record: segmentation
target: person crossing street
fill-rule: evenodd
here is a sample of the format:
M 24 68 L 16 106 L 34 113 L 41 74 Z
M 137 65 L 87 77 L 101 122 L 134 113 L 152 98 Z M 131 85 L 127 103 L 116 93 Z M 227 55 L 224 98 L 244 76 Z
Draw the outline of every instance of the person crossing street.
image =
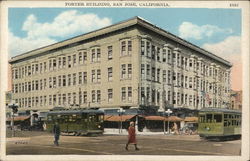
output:
M 135 148 L 135 150 L 139 150 L 139 148 L 137 146 L 136 135 L 135 131 L 135 127 L 133 126 L 135 126 L 134 122 L 130 122 L 130 125 L 128 129 L 128 141 L 125 147 L 126 150 L 128 150 L 128 145 L 130 144 L 134 144 Z

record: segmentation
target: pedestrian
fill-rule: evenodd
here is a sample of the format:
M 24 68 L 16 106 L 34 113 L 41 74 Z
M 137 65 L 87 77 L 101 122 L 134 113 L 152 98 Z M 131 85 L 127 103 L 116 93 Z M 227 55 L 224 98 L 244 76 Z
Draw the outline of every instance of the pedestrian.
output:
M 135 148 L 135 150 L 139 150 L 139 148 L 137 146 L 136 135 L 135 131 L 135 127 L 133 126 L 135 126 L 134 122 L 130 122 L 130 125 L 128 129 L 128 141 L 126 145 L 125 149 L 128 150 L 128 145 L 130 144 L 134 144 Z
M 56 121 L 53 128 L 54 137 L 55 141 L 54 139 L 54 145 L 59 146 L 59 141 L 58 143 L 60 135 L 61 131 L 60 132 L 60 127 L 57 121 Z

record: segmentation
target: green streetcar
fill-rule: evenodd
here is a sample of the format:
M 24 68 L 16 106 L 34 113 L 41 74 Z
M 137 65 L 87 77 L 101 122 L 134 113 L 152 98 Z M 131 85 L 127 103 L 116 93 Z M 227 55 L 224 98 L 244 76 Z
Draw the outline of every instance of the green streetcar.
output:
M 235 138 L 240 138 L 241 136 L 241 112 L 239 111 L 226 109 L 210 108 L 204 108 L 199 111 L 198 130 L 200 137 L 207 139 L 216 139 Z
M 46 125 L 46 129 L 51 132 L 52 132 L 53 126 L 57 121 L 59 125 L 62 133 L 70 134 L 72 133 L 77 136 L 82 135 L 103 134 L 104 130 L 103 122 L 104 118 L 104 112 L 99 110 L 95 110 L 89 109 L 91 110 L 68 110 L 54 111 L 50 111 L 47 115 Z

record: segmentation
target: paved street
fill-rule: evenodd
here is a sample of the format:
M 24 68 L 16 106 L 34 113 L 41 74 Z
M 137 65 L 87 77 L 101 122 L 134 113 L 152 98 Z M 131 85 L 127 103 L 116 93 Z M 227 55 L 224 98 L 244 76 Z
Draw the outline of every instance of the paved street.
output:
M 140 149 L 139 151 L 135 151 L 133 145 L 130 145 L 128 151 L 125 150 L 125 144 L 127 140 L 127 135 L 113 135 L 107 134 L 100 136 L 93 137 L 79 136 L 61 136 L 60 141 L 60 146 L 53 146 L 53 135 L 49 133 L 45 132 L 23 132 L 21 137 L 7 138 L 7 155 L 11 154 L 23 154 L 27 155 L 34 154 L 42 155 L 57 154 L 71 154 L 94 155 L 221 155 L 226 155 L 224 156 L 233 155 L 239 155 L 240 153 L 241 140 L 228 141 L 222 142 L 214 142 L 202 140 L 196 135 L 178 135 L 164 136 L 163 134 L 155 135 L 143 135 L 141 134 L 137 136 L 138 146 Z

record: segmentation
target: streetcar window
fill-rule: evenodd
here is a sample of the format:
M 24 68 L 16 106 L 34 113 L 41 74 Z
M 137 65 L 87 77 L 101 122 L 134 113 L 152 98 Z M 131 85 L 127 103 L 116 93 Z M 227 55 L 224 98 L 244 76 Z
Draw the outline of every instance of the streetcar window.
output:
M 228 114 L 224 114 L 224 118 L 228 118 Z
M 205 115 L 200 115 L 199 119 L 201 123 L 202 122 L 205 122 Z
M 222 115 L 220 114 L 215 114 L 214 117 L 215 122 L 219 123 L 222 122 Z
M 232 118 L 232 116 L 233 115 L 229 114 L 229 118 Z
M 226 119 L 224 122 L 224 126 L 228 126 L 227 121 Z
M 206 114 L 206 122 L 211 122 L 212 120 L 212 114 Z

